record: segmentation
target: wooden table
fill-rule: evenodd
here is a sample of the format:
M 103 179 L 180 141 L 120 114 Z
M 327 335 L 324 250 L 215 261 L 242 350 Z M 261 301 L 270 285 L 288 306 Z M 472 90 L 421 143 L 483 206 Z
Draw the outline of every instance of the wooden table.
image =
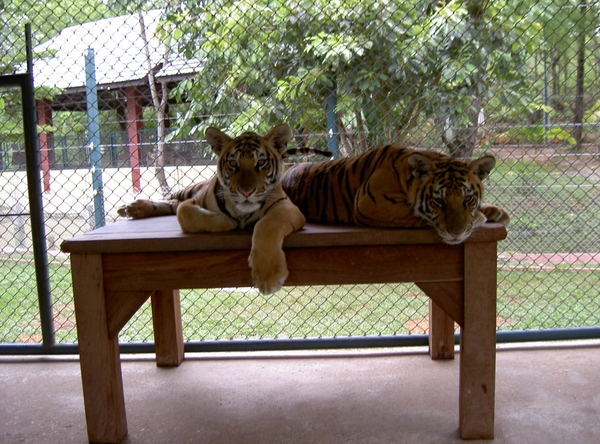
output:
M 142 220 L 123 220 L 63 242 L 62 251 L 70 253 L 83 390 L 88 436 L 91 442 L 118 443 L 127 435 L 127 428 L 118 343 L 118 333 L 146 300 L 151 297 L 157 366 L 177 366 L 184 360 L 179 293 L 181 288 L 251 287 L 250 272 L 247 262 L 251 240 L 250 233 L 241 231 L 224 233 L 191 235 L 182 233 L 174 216 Z M 287 286 L 313 285 L 415 282 L 430 298 L 430 351 L 432 358 L 452 358 L 454 353 L 454 320 L 460 325 L 459 427 L 462 439 L 494 438 L 496 300 L 497 241 L 506 238 L 506 230 L 500 225 L 488 224 L 475 232 L 467 242 L 453 247 L 441 243 L 433 232 L 428 230 L 396 230 L 309 224 L 302 230 L 285 238 L 284 245 L 289 271 Z

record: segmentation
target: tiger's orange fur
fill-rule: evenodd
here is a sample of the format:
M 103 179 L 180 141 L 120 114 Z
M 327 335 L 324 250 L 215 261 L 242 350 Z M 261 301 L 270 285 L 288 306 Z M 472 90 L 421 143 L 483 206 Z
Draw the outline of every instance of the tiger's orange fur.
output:
M 218 157 L 216 175 L 208 180 L 191 186 L 173 194 L 166 201 L 137 200 L 119 209 L 119 214 L 126 217 L 137 218 L 175 214 L 183 231 L 191 233 L 228 231 L 253 227 L 252 246 L 249 258 L 253 283 L 264 294 L 270 294 L 280 289 L 288 275 L 285 257 L 281 246 L 285 236 L 303 227 L 306 219 L 281 189 L 281 179 L 283 171 L 282 155 L 292 134 L 288 125 L 278 125 L 264 136 L 249 132 L 233 138 L 215 128 L 209 128 L 204 135 Z
M 388 145 L 356 156 L 309 164 L 298 164 L 287 170 L 282 179 L 283 189 L 309 221 L 316 222 L 354 224 L 379 227 L 433 227 L 447 244 L 461 243 L 479 226 L 487 220 L 508 226 L 509 216 L 505 211 L 497 207 L 482 203 L 484 189 L 482 181 L 495 165 L 495 159 L 489 155 L 468 163 L 437 153 L 411 150 L 395 145 Z

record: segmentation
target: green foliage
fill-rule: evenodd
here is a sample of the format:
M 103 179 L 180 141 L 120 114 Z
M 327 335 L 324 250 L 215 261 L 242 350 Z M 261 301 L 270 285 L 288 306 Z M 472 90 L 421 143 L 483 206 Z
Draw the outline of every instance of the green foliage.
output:
M 204 69 L 194 80 L 182 83 L 174 93 L 178 99 L 186 98 L 191 101 L 190 110 L 182 116 L 182 130 L 194 134 L 211 124 L 230 130 L 239 128 L 263 131 L 278 121 L 285 120 L 307 133 L 324 132 L 324 102 L 335 86 L 338 101 L 336 112 L 342 126 L 360 133 L 368 140 L 401 139 L 419 122 L 430 117 L 450 116 L 452 122 L 471 123 L 473 97 L 494 92 L 505 100 L 512 99 L 507 83 L 523 94 L 524 67 L 528 49 L 533 49 L 538 27 L 526 18 L 514 16 L 525 10 L 520 3 L 508 2 L 492 6 L 486 2 L 473 10 L 468 2 L 455 1 L 424 8 L 420 2 L 346 0 L 338 2 L 313 1 L 221 1 L 205 4 L 189 1 L 168 10 L 167 17 L 175 30 L 172 34 L 180 53 L 204 60 Z M 525 40 L 531 45 L 526 47 L 519 43 Z
M 73 25 L 108 17 L 109 13 L 102 0 L 75 0 L 67 2 L 58 0 L 50 0 L 42 2 L 31 0 L 14 0 L 4 3 L 0 21 L 0 75 L 23 71 L 23 65 L 26 59 L 25 38 L 25 24 L 30 22 L 32 30 L 32 38 L 34 46 L 54 36 L 67 26 Z M 20 91 L 14 88 L 0 90 L 0 101 L 5 102 L 7 107 L 0 107 L 0 130 L 5 140 L 22 140 L 22 116 Z M 35 94 L 37 99 L 50 99 L 60 91 L 55 88 L 36 88 Z M 48 54 L 36 54 L 35 57 L 42 57 Z
M 598 100 L 591 106 L 586 110 L 584 117 L 584 122 L 588 123 L 592 123 L 599 122 L 600 120 L 600 100 Z
M 546 131 L 543 126 L 525 126 L 527 127 L 522 127 L 511 129 L 499 135 L 499 138 L 509 144 L 529 144 L 542 145 L 548 143 L 554 144 L 558 143 L 575 144 L 575 140 L 569 132 L 562 128 L 556 127 L 552 127 Z
M 554 127 L 545 132 L 544 137 L 552 143 L 561 142 L 565 142 L 569 144 L 574 145 L 576 142 L 569 132 L 564 129 L 560 128 Z

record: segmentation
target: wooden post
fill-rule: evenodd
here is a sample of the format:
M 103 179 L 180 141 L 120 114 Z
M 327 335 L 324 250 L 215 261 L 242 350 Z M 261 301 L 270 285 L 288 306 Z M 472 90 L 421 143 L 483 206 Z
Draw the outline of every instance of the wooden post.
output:
M 160 290 L 154 292 L 151 297 L 154 334 L 157 366 L 162 367 L 178 366 L 184 361 L 184 354 L 179 290 Z
M 463 303 L 464 285 L 462 281 L 450 281 L 448 282 L 417 282 L 416 285 L 429 296 L 429 352 L 432 359 L 453 359 L 455 354 L 454 347 L 454 330 L 455 322 L 462 326 L 464 321 L 463 310 Z
M 432 359 L 454 359 L 454 320 L 433 300 L 429 298 L 429 352 Z
M 496 243 L 468 243 L 464 244 L 464 325 L 461 330 L 460 349 L 459 415 L 460 433 L 462 439 L 494 439 L 495 384 L 496 311 Z
M 78 343 L 88 436 L 89 442 L 118 443 L 127 435 L 127 428 L 120 361 L 118 339 L 116 335 L 110 336 L 108 329 L 108 322 L 103 282 L 101 254 L 71 254 L 71 262 L 74 298 L 77 320 Z

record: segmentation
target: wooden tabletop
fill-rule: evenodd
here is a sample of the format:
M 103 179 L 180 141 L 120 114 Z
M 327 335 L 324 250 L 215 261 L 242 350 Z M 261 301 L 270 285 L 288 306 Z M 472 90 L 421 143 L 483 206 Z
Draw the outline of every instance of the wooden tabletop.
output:
M 188 234 L 182 232 L 174 215 L 154 218 L 134 220 L 122 220 L 65 241 L 61 244 L 61 251 L 71 253 L 113 253 L 187 251 L 227 250 L 249 249 L 251 245 L 251 232 L 243 230 L 229 232 Z M 426 229 L 391 229 L 367 228 L 349 225 L 335 225 L 307 224 L 303 229 L 287 236 L 284 241 L 283 248 L 335 246 L 419 244 L 442 243 L 434 231 Z M 474 232 L 467 242 L 483 242 L 503 240 L 506 236 L 506 230 L 501 224 L 487 224 Z

